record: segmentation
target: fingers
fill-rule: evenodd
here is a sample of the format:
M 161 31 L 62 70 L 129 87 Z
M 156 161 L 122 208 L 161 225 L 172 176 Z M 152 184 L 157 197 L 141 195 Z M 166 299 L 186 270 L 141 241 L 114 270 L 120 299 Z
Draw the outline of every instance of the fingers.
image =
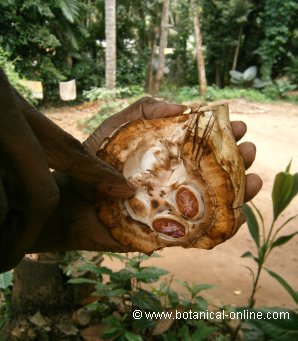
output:
M 185 111 L 187 107 L 182 105 L 172 104 L 168 103 L 164 101 L 157 100 L 151 97 L 145 97 L 130 105 L 129 107 L 105 120 L 97 130 L 83 143 L 86 148 L 93 154 L 97 152 L 104 139 L 109 136 L 117 129 L 122 125 L 128 122 L 133 121 L 139 119 L 147 119 L 147 120 L 165 117 L 175 116 L 181 114 Z
M 257 194 L 261 189 L 263 184 L 261 178 L 256 174 L 252 173 L 247 175 L 246 176 L 246 185 L 244 201 L 245 202 L 252 200 Z
M 183 105 L 173 104 L 167 102 L 162 100 L 158 100 L 151 97 L 144 97 L 139 100 L 127 108 L 122 111 L 119 116 L 123 117 L 124 122 L 133 121 L 139 119 L 148 119 L 146 120 L 175 116 L 181 114 L 185 111 L 187 107 Z
M 56 170 L 64 172 L 74 178 L 90 185 L 95 185 L 100 192 L 113 197 L 128 198 L 134 194 L 134 189 L 125 179 L 122 175 L 111 166 L 98 159 L 96 156 L 90 154 L 86 149 L 79 141 L 56 125 L 41 113 L 27 103 L 23 111 L 27 121 L 29 123 L 43 148 L 49 167 Z
M 0 142 L 1 160 L 6 168 L 7 172 L 14 175 L 14 180 L 18 185 L 16 189 L 17 193 L 13 202 L 19 211 L 21 222 L 17 234 L 12 237 L 13 245 L 8 246 L 10 251 L 6 258 L 11 264 L 19 261 L 25 253 L 28 247 L 33 244 L 38 235 L 43 224 L 51 213 L 58 201 L 59 193 L 55 183 L 53 180 L 46 161 L 45 156 L 39 144 L 30 127 L 22 115 L 22 104 L 4 74 L 1 72 L 0 83 L 0 119 L 1 123 L 0 128 Z M 1 229 L 9 229 L 11 227 L 3 225 Z
M 245 168 L 246 169 L 247 169 L 251 166 L 255 159 L 256 155 L 256 148 L 254 144 L 250 142 L 244 142 L 238 145 L 239 150 L 244 162 Z
M 250 174 L 246 175 L 246 187 L 245 191 L 244 202 L 247 202 L 253 199 L 261 189 L 262 187 L 262 182 L 261 178 L 257 175 L 252 173 L 253 174 Z M 240 227 L 246 222 L 246 217 L 245 215 L 242 211 L 238 220 L 233 235 L 237 233 Z
M 237 142 L 244 136 L 247 131 L 247 127 L 245 123 L 241 121 L 232 121 L 231 124 L 232 131 L 234 135 L 236 142 Z

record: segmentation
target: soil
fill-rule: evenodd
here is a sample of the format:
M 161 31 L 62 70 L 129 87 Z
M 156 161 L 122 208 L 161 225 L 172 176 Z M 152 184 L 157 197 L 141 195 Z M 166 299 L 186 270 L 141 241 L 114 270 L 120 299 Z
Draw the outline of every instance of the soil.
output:
M 261 191 L 253 201 L 264 215 L 266 226 L 270 226 L 272 215 L 271 193 L 274 177 L 280 171 L 284 170 L 292 158 L 292 172 L 298 172 L 298 105 L 287 103 L 258 103 L 245 100 L 229 100 L 229 104 L 231 116 L 231 120 L 243 120 L 247 125 L 248 131 L 243 141 L 253 141 L 257 147 L 257 156 L 255 162 L 248 172 L 258 173 L 263 181 L 263 187 Z M 252 278 L 246 266 L 256 268 L 252 259 L 240 257 L 246 251 L 255 252 L 255 246 L 248 232 L 247 226 L 245 223 L 235 237 L 211 250 L 168 248 L 158 252 L 163 257 L 150 259 L 145 263 L 167 269 L 175 278 L 195 283 L 210 283 L 215 285 L 215 289 L 208 291 L 206 295 L 214 305 L 219 305 L 227 303 L 238 305 L 245 304 L 251 291 L 251 284 Z M 268 260 L 267 267 L 278 273 L 288 281 L 294 289 L 298 290 L 298 238 L 294 238 L 285 246 L 276 248 Z M 98 110 L 98 105 L 94 103 L 86 103 L 79 106 L 45 110 L 46 115 L 65 130 L 80 140 L 84 140 L 87 136 L 78 126 L 78 121 L 91 116 Z M 277 281 L 264 272 L 261 276 L 260 286 L 256 297 L 258 306 L 274 306 L 295 307 L 293 300 Z M 296 198 L 280 218 L 281 223 L 287 218 L 298 213 L 298 198 Z M 289 224 L 282 234 L 288 234 L 297 230 L 298 218 Z M 110 266 L 118 267 L 120 265 L 107 260 Z M 177 289 L 182 287 L 174 282 L 173 286 Z

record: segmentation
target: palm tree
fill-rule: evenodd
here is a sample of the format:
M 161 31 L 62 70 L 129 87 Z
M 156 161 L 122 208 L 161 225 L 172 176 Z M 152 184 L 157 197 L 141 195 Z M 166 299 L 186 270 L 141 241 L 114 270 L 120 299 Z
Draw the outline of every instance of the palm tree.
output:
M 116 0 L 105 0 L 105 31 L 106 41 L 105 64 L 105 82 L 106 88 L 110 89 L 114 89 L 116 85 Z
M 157 94 L 159 91 L 161 82 L 163 77 L 165 61 L 165 49 L 167 46 L 168 36 L 169 22 L 168 24 L 169 18 L 169 14 L 170 0 L 163 0 L 163 8 L 161 26 L 160 36 L 159 49 L 159 53 L 158 68 L 157 70 L 153 95 Z
M 204 58 L 202 45 L 202 37 L 200 25 L 200 20 L 197 6 L 196 5 L 194 0 L 191 0 L 191 7 L 193 14 L 194 29 L 196 42 L 197 63 L 198 63 L 199 85 L 199 92 L 201 96 L 205 96 L 207 88 L 207 84 L 205 70 Z

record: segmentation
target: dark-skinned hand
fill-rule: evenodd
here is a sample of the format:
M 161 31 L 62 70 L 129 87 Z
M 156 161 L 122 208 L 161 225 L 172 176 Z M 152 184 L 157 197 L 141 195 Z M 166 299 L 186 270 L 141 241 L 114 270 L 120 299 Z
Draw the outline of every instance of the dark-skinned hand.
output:
M 49 168 L 60 171 L 75 179 L 83 181 L 98 190 L 111 196 L 133 196 L 134 190 L 114 168 L 99 160 L 93 155 L 77 140 L 56 125 L 28 103 L 11 85 L 2 69 L 0 69 L 0 273 L 16 265 L 34 244 L 44 225 L 60 202 L 60 190 Z
M 69 179 L 61 174 L 56 173 L 56 177 L 61 193 L 61 197 L 60 204 L 56 211 L 46 225 L 35 245 L 30 251 L 35 252 L 65 250 L 115 251 L 116 252 L 123 252 L 134 251 L 130 248 L 122 245 L 113 239 L 103 224 L 98 220 L 94 200 L 88 201 L 78 193 Z M 186 106 L 171 104 L 148 97 L 138 101 L 119 113 L 105 120 L 102 124 L 83 144 L 91 154 L 95 154 L 98 150 L 103 140 L 124 123 L 138 119 L 151 119 L 182 114 L 186 110 Z M 245 201 L 251 200 L 259 191 L 262 185 L 261 179 L 255 174 L 248 174 L 246 177 L 246 186 Z M 244 161 L 247 170 L 254 161 L 256 153 L 256 147 L 250 142 L 239 143 L 239 149 Z M 236 141 L 238 141 L 246 134 L 246 125 L 242 122 L 233 121 L 231 124 Z M 238 223 L 238 228 L 245 222 L 245 218 L 243 214 Z

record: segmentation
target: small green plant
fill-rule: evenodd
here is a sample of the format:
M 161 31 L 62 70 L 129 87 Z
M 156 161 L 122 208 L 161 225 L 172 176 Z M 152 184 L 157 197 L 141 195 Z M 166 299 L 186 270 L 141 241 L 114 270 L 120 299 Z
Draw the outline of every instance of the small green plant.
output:
M 214 286 L 207 284 L 190 284 L 184 281 L 178 281 L 186 290 L 186 295 L 180 295 L 172 289 L 173 276 L 166 280 L 160 279 L 168 273 L 166 270 L 152 266 L 144 266 L 143 264 L 149 257 L 143 254 L 139 254 L 130 258 L 129 256 L 109 253 L 105 256 L 120 260 L 124 266 L 116 272 L 106 266 L 98 267 L 91 263 L 82 266 L 77 270 L 92 273 L 96 279 L 80 278 L 75 278 L 68 281 L 73 284 L 93 284 L 95 289 L 93 295 L 99 298 L 98 302 L 88 304 L 87 308 L 96 313 L 96 317 L 104 326 L 101 332 L 102 339 L 111 338 L 115 340 L 174 340 L 178 339 L 189 340 L 203 340 L 212 335 L 216 336 L 223 329 L 223 325 L 217 322 L 197 319 L 174 318 L 177 314 L 201 312 L 206 311 L 209 303 L 201 296 L 202 292 Z M 147 284 L 158 283 L 155 287 L 151 288 Z M 165 318 L 160 318 L 158 314 L 167 314 Z M 158 257 L 154 253 L 151 257 Z M 173 316 L 173 318 L 166 317 Z
M 262 214 L 258 208 L 252 203 L 249 205 L 244 205 L 243 210 L 247 218 L 247 222 L 250 233 L 255 243 L 257 252 L 255 254 L 248 250 L 241 256 L 253 259 L 257 266 L 256 274 L 250 266 L 248 268 L 252 275 L 253 281 L 252 290 L 248 300 L 247 309 L 253 309 L 256 302 L 255 296 L 259 286 L 259 282 L 261 274 L 264 270 L 276 280 L 289 294 L 298 306 L 298 294 L 287 281 L 274 271 L 265 267 L 265 263 L 270 255 L 276 247 L 284 245 L 297 235 L 298 231 L 288 234 L 281 235 L 288 224 L 298 217 L 298 214 L 287 218 L 284 222 L 280 223 L 279 219 L 281 214 L 288 206 L 298 193 L 298 173 L 292 174 L 290 172 L 291 161 L 285 171 L 277 174 L 275 178 L 272 193 L 273 218 L 270 227 L 266 230 Z M 288 332 L 298 320 L 298 316 L 295 312 L 290 312 L 291 320 L 276 320 L 272 319 L 264 322 L 256 321 L 252 322 L 268 337 L 280 340 L 290 340 Z M 292 332 L 292 337 L 298 337 L 298 330 L 297 325 Z M 235 332 L 235 338 L 241 326 L 241 322 Z M 274 312 L 282 309 L 280 308 L 274 308 Z M 264 309 L 259 309 L 259 311 L 267 311 L 268 308 Z M 286 335 L 282 338 L 279 336 L 284 333 Z

